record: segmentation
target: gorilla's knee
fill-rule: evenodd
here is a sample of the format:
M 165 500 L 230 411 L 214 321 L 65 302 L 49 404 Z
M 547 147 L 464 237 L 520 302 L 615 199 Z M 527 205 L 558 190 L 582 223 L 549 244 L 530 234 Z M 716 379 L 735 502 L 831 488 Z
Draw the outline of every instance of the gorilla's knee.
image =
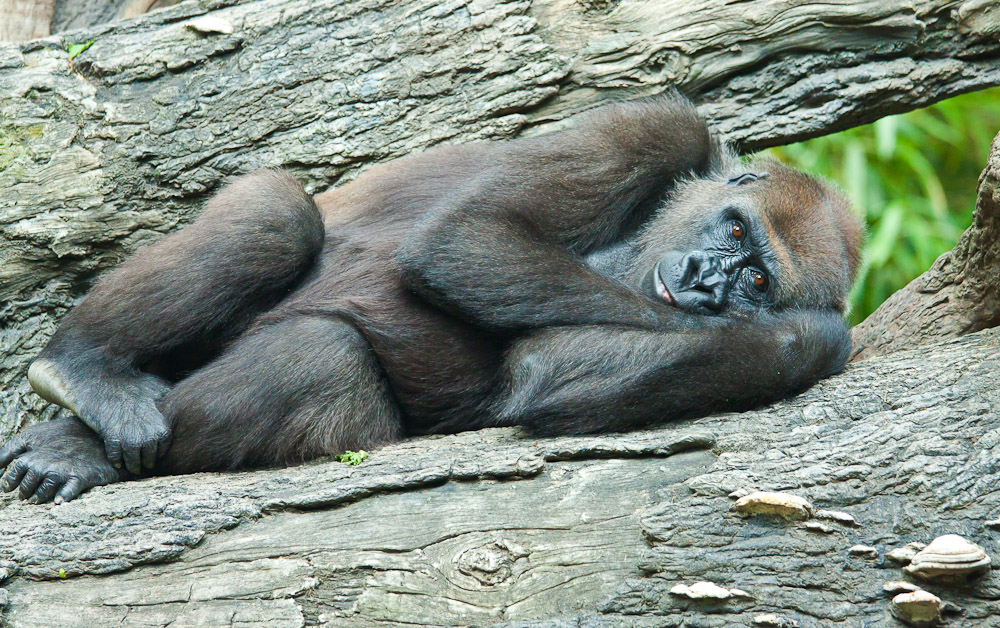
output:
M 208 202 L 203 216 L 213 221 L 237 221 L 242 228 L 250 231 L 245 235 L 260 245 L 264 250 L 285 252 L 304 261 L 312 261 L 322 250 L 325 231 L 321 215 L 311 196 L 307 194 L 300 182 L 286 171 L 270 169 L 254 172 L 237 178 L 223 188 Z

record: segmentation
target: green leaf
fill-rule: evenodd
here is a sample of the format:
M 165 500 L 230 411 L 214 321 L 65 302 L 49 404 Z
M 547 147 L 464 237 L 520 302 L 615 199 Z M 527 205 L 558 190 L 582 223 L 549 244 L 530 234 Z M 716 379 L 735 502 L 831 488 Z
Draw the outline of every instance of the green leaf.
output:
M 867 255 L 870 265 L 876 268 L 884 266 L 893 252 L 900 233 L 905 212 L 903 206 L 899 203 L 890 203 L 884 212 L 881 220 L 868 246 Z
M 869 168 L 867 155 L 863 143 L 857 140 L 850 140 L 844 148 L 843 171 L 842 183 L 848 194 L 855 204 L 865 206 L 868 200 L 867 196 L 868 176 Z
M 365 450 L 360 450 L 356 452 L 348 450 L 343 453 L 336 456 L 340 462 L 353 466 L 360 465 L 363 461 L 369 457 L 369 455 Z
M 897 133 L 899 126 L 899 116 L 889 116 L 876 121 L 874 124 L 876 135 L 877 154 L 880 159 L 887 159 L 891 157 L 895 151 L 897 139 Z
M 69 45 L 66 49 L 70 59 L 73 59 L 86 50 L 95 43 L 95 40 L 91 40 L 86 42 L 76 43 Z

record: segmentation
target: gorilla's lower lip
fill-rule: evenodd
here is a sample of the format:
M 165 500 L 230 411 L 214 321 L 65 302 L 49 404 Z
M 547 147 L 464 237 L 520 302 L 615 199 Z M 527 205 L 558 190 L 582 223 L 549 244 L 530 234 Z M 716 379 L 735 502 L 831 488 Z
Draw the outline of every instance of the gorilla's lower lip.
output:
M 653 272 L 654 285 L 657 293 L 664 301 L 671 305 L 676 305 L 676 302 L 673 296 L 666 287 L 661 278 L 659 272 L 659 261 L 654 267 Z

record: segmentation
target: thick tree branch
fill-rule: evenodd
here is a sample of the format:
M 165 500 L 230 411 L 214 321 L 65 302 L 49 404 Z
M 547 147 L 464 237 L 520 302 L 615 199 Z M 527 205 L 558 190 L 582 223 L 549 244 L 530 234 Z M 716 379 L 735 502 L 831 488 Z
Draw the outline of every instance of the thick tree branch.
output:
M 8 582 L 4 626 L 247 626 L 413 626 L 631 626 L 696 625 L 714 628 L 749 624 L 758 615 L 775 613 L 805 628 L 846 625 L 893 626 L 883 582 L 910 579 L 886 553 L 911 541 L 927 542 L 941 533 L 960 533 L 1000 557 L 1000 536 L 985 523 L 1000 516 L 1000 442 L 995 435 L 1000 405 L 1000 331 L 987 330 L 950 343 L 868 359 L 788 402 L 755 412 L 721 415 L 633 434 L 532 441 L 507 428 L 416 440 L 381 449 L 358 468 L 328 461 L 285 470 L 163 478 L 101 488 L 63 506 L 10 503 L 0 510 L 0 557 L 19 575 Z M 784 490 L 810 500 L 816 508 L 849 512 L 858 527 L 819 518 L 801 522 L 735 516 L 732 497 L 752 490 Z M 919 584 L 963 609 L 959 626 L 996 623 L 997 575 L 972 587 Z M 746 591 L 750 596 L 700 604 L 670 593 L 673 586 L 702 580 Z M 850 551 L 855 544 L 873 547 L 875 556 Z
M 677 85 L 697 99 L 718 130 L 745 148 L 759 148 L 862 123 L 969 90 L 1000 84 L 999 18 L 986 2 L 938 2 L 732 3 L 716 0 L 666 4 L 652 0 L 577 3 L 566 0 L 391 1 L 387 0 L 258 0 L 206 2 L 189 2 L 133 20 L 0 49 L 0 319 L 0 438 L 33 419 L 51 415 L 23 382 L 26 364 L 52 333 L 55 322 L 100 273 L 114 266 L 123 256 L 191 219 L 202 201 L 227 176 L 261 166 L 289 166 L 315 190 L 326 189 L 369 165 L 438 143 L 544 132 L 572 113 L 614 97 L 639 97 Z M 94 40 L 95 44 L 71 61 L 63 49 L 70 43 Z

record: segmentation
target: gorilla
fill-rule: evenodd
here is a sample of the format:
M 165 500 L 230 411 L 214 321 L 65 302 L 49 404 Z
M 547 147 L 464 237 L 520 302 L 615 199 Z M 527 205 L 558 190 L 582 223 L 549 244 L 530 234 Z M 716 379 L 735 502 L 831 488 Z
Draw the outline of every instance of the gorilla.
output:
M 721 410 L 745 409 L 795 393 L 844 367 L 851 343 L 843 317 L 858 258 L 863 229 L 844 198 L 831 185 L 770 159 L 739 160 L 715 139 L 688 100 L 672 95 L 606 106 L 579 117 L 575 126 L 544 136 L 442 147 L 371 168 L 347 185 L 310 197 L 290 174 L 271 170 L 243 176 L 221 189 L 194 223 L 142 250 L 100 280 L 69 314 L 27 372 L 36 393 L 76 415 L 30 426 L 0 448 L 1 487 L 31 502 L 68 501 L 91 487 L 142 476 L 289 464 L 422 434 L 519 425 L 540 436 L 618 431 Z

